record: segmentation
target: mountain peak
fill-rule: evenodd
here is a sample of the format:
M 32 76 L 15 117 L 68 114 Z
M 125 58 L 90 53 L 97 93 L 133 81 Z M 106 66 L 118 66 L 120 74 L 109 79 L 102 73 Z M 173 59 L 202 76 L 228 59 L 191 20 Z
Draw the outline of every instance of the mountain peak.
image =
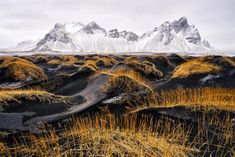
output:
M 181 25 L 183 27 L 188 26 L 188 21 L 186 17 L 181 17 L 178 21 Z
M 59 23 L 56 23 L 54 26 L 55 31 L 56 30 L 60 30 L 58 29 L 64 28 L 64 25 Z
M 95 32 L 98 32 L 96 31 L 101 32 L 105 34 L 106 34 L 106 33 L 105 29 L 100 27 L 97 23 L 93 21 L 94 22 L 91 22 L 84 27 L 83 28 L 82 30 L 89 34 L 95 34 Z
M 113 29 L 108 32 L 108 37 L 113 38 L 119 38 L 120 34 L 119 35 L 118 29 Z
M 53 29 L 48 33 L 40 41 L 35 44 L 25 43 L 18 45 L 20 51 L 29 48 L 28 51 L 31 50 L 44 51 L 42 50 L 57 51 L 75 51 L 79 52 L 84 50 L 90 52 L 94 51 L 99 52 L 119 52 L 123 51 L 130 52 L 142 52 L 146 51 L 153 52 L 165 51 L 169 52 L 182 51 L 204 51 L 211 50 L 211 47 L 208 41 L 203 41 L 197 28 L 193 25 L 189 25 L 186 17 L 181 17 L 180 19 L 172 21 L 167 21 L 163 23 L 160 27 L 156 27 L 152 30 L 145 33 L 141 36 L 139 36 L 133 32 L 129 31 L 120 31 L 117 29 L 112 29 L 106 32 L 106 30 L 98 25 L 95 21 L 91 22 L 86 25 L 76 22 L 62 24 L 56 23 Z
M 65 30 L 70 33 L 75 33 L 82 29 L 84 26 L 82 23 L 78 22 L 69 22 L 71 23 L 67 23 L 63 24 L 65 25 Z
M 100 29 L 101 27 L 95 22 L 93 21 L 91 22 L 84 27 L 89 27 L 93 29 Z

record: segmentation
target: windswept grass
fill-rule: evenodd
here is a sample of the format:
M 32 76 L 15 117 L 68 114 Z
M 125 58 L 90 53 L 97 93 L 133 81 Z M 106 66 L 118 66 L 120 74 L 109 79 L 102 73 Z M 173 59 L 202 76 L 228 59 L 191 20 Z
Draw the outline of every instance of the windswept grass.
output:
M 199 74 L 215 73 L 221 71 L 221 68 L 218 66 L 207 62 L 200 59 L 193 59 L 189 61 L 180 65 L 174 70 L 172 78 L 186 78 L 190 76 L 201 75 Z
M 174 90 L 163 91 L 159 93 L 161 101 L 160 103 L 164 106 L 169 106 L 184 105 L 195 108 L 216 109 L 231 111 L 235 111 L 235 89 L 215 87 L 216 88 L 210 87 L 205 87 L 201 88 L 191 88 L 187 89 L 181 88 Z
M 113 58 L 109 56 L 95 56 L 91 58 L 89 58 L 83 62 L 83 63 L 80 68 L 80 70 L 86 68 L 88 68 L 94 71 L 95 71 L 101 67 L 109 67 L 117 63 L 117 61 Z
M 143 75 L 147 77 L 155 78 L 159 78 L 163 77 L 163 73 L 158 69 L 156 68 L 154 64 L 148 61 L 141 62 L 139 61 L 133 60 L 135 61 L 130 61 L 126 62 L 126 65 L 131 68 Z
M 116 70 L 106 70 L 100 71 L 95 75 L 105 74 L 110 76 L 110 78 L 107 83 L 105 87 L 105 89 L 108 93 L 112 93 L 116 95 L 124 93 L 128 93 L 137 92 L 143 90 L 147 90 L 151 92 L 153 92 L 152 85 L 143 77 L 138 73 L 131 69 L 120 69 Z
M 60 56 L 55 59 L 53 59 L 49 61 L 48 62 L 49 65 L 60 65 L 67 66 L 75 64 L 77 61 L 78 63 L 78 59 L 76 57 L 68 55 L 64 55 L 66 56 Z
M 96 65 L 99 66 L 111 66 L 117 63 L 117 60 L 112 57 L 108 56 L 97 56 L 99 57 L 95 57 Z
M 184 157 L 191 156 L 199 150 L 186 146 L 187 139 L 187 135 L 182 132 L 183 129 L 179 126 L 174 128 L 166 127 L 163 133 L 158 133 L 157 128 L 162 126 L 162 122 L 154 123 L 148 126 L 145 120 L 142 121 L 141 125 L 138 124 L 136 117 L 124 118 L 121 121 L 117 119 L 112 115 L 108 116 L 91 116 L 76 119 L 71 123 L 72 125 L 67 127 L 63 133 L 58 134 L 53 130 L 48 133 L 49 134 L 39 136 L 33 135 L 24 138 L 24 140 L 19 141 L 10 149 L 1 143 L 1 145 L 4 149 L 2 153 L 9 154 L 13 156 L 59 156 L 63 157 L 72 156 L 134 156 L 139 157 L 146 156 L 169 157 Z
M 25 81 L 30 78 L 36 80 L 43 80 L 47 79 L 47 77 L 43 70 L 34 64 L 24 59 L 23 59 L 16 57 L 2 57 L 0 60 L 0 67 L 2 70 L 3 71 L 1 75 L 2 79 L 2 81 Z
M 155 99 L 148 102 L 142 104 L 143 106 L 140 105 L 139 108 L 152 107 L 169 107 L 180 106 L 184 106 L 195 109 L 211 110 L 216 109 L 223 111 L 230 111 L 235 112 L 235 89 L 231 88 L 209 87 L 203 87 L 201 88 L 179 88 L 175 90 L 166 90 L 156 93 L 155 98 Z
M 87 68 L 93 71 L 95 71 L 99 68 L 96 66 L 96 61 L 92 60 L 87 60 L 80 66 L 79 70 L 81 70 Z
M 222 57 L 221 62 L 220 60 L 219 64 L 224 66 L 224 68 L 231 68 L 229 67 L 235 68 L 235 61 L 234 61 L 229 57 Z
M 21 99 L 25 99 L 38 101 L 45 102 L 61 101 L 65 101 L 65 97 L 59 96 L 53 94 L 43 90 L 31 89 L 19 89 L 15 90 L 0 90 L 0 104 L 4 104 L 12 101 L 19 102 L 20 104 Z
M 33 63 L 44 62 L 42 63 L 47 63 L 48 61 L 49 56 L 39 55 L 34 55 L 30 56 L 26 56 L 20 57 L 27 60 Z

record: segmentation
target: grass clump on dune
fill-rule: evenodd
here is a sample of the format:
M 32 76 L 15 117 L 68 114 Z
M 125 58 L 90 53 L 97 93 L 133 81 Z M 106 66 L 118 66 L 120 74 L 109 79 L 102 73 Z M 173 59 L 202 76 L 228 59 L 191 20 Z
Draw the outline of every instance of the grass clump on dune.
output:
M 75 64 L 77 61 L 78 63 L 78 59 L 76 57 L 67 55 L 65 56 L 60 56 L 58 57 L 59 58 L 53 59 L 49 61 L 48 62 L 49 65 L 60 65 L 67 66 Z
M 199 59 L 193 59 L 189 61 L 180 65 L 174 70 L 172 78 L 186 78 L 192 76 L 203 74 L 211 73 L 215 73 L 221 71 L 221 68 L 218 66 Z
M 144 103 L 138 107 L 136 108 L 160 107 L 168 107 L 183 106 L 194 109 L 202 109 L 206 111 L 217 109 L 223 111 L 230 111 L 235 112 L 235 89 L 215 87 L 206 87 L 198 88 L 200 87 L 196 88 L 180 88 L 173 90 L 164 90 L 157 93 L 155 98 L 154 101 L 152 101 Z
M 114 95 L 118 95 L 123 93 L 127 93 L 131 94 L 134 92 L 136 92 L 146 90 L 150 92 L 153 92 L 152 85 L 143 77 L 138 73 L 131 69 L 117 69 L 119 70 L 115 70 L 111 71 L 112 70 L 106 71 L 102 71 L 97 74 L 106 74 L 110 76 L 110 77 L 106 85 L 105 90 L 109 93 L 113 93 Z
M 107 117 L 101 116 L 90 116 L 82 118 L 78 118 L 60 134 L 53 130 L 45 135 L 38 136 L 32 135 L 26 137 L 26 140 L 18 141 L 11 149 L 2 144 L 5 149 L 3 153 L 9 154 L 13 156 L 59 156 L 63 157 L 70 156 L 137 156 L 135 157 L 143 156 L 174 157 L 185 157 L 193 155 L 193 153 L 198 151 L 197 149 L 191 148 L 185 145 L 187 139 L 180 128 L 171 129 L 167 128 L 165 129 L 164 134 L 158 134 L 156 131 L 160 124 L 153 124 L 149 126 L 143 121 L 142 125 L 138 125 L 135 118 L 125 118 L 119 121 L 112 115 Z M 21 142 L 26 141 L 28 142 Z
M 39 55 L 34 55 L 32 56 L 28 56 L 22 57 L 27 60 L 28 60 L 33 63 L 41 63 L 39 62 L 43 63 L 47 63 L 48 61 L 49 56 Z
M 163 73 L 158 69 L 156 68 L 154 64 L 148 61 L 141 62 L 139 61 L 129 61 L 131 62 L 127 62 L 126 65 L 131 68 L 143 75 L 147 77 L 154 78 L 159 78 L 163 77 Z
M 34 64 L 24 59 L 23 59 L 16 57 L 2 57 L 0 60 L 0 67 L 2 70 L 2 75 L 1 73 L 2 79 L 2 81 L 25 81 L 30 78 L 30 79 L 37 80 L 46 80 L 47 78 L 46 74 L 45 74 L 43 69 L 40 68 Z
M 96 61 L 92 60 L 88 60 L 84 61 L 84 63 L 80 66 L 79 70 L 88 69 L 92 71 L 96 71 L 98 68 L 96 65 Z
M 105 64 L 103 65 L 101 66 L 106 66 L 113 65 L 117 63 L 117 61 L 114 57 L 108 56 L 95 56 L 91 58 L 93 60 L 97 62 L 101 61 Z
M 235 68 L 235 61 L 234 61 L 229 57 L 222 57 L 222 59 L 216 64 L 221 65 L 226 71 L 226 68 Z
M 89 58 L 83 62 L 83 63 L 80 68 L 80 70 L 85 69 L 89 69 L 93 71 L 95 71 L 99 69 L 101 68 L 99 67 L 105 67 L 114 65 L 117 61 L 113 58 L 108 56 L 95 56 L 91 58 Z
M 159 93 L 161 101 L 160 104 L 163 106 L 170 106 L 185 105 L 189 107 L 197 108 L 212 109 L 218 109 L 222 110 L 233 111 L 235 112 L 235 89 L 215 87 L 216 88 L 210 87 L 204 87 L 202 88 L 187 88 L 189 89 L 180 88 L 173 90 L 163 91 Z
M 147 102 L 154 102 L 155 100 L 155 94 L 152 84 L 140 74 L 136 72 L 132 69 L 116 69 L 118 70 L 114 70 L 104 71 L 98 72 L 98 75 L 103 74 L 110 76 L 107 82 L 104 87 L 104 92 L 105 92 L 111 97 L 119 97 L 122 99 L 118 100 L 118 104 L 121 104 L 124 110 L 128 110 L 132 108 L 134 106 L 141 106 Z
M 32 89 L 18 89 L 14 90 L 0 90 L 0 104 L 3 103 L 7 103 L 13 101 L 20 102 L 21 99 L 35 100 L 43 102 L 45 102 L 60 101 L 64 99 L 64 97 L 55 95 L 46 91 L 42 90 Z

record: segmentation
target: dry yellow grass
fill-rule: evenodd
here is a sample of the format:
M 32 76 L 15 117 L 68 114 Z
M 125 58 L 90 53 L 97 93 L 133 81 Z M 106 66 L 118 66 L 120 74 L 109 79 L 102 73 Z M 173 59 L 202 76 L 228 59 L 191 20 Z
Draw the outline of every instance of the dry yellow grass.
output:
M 47 63 L 49 56 L 39 55 L 34 55 L 30 56 L 26 56 L 20 57 L 27 60 L 33 63 L 38 62 L 43 62 Z
M 49 63 L 47 64 L 52 65 L 56 65 L 63 64 L 63 61 L 54 59 L 47 62 Z
M 99 69 L 99 67 L 104 66 L 111 66 L 115 64 L 116 63 L 118 62 L 113 58 L 109 56 L 95 56 L 91 58 L 89 58 L 83 62 L 82 67 L 81 65 L 80 70 L 86 67 L 92 69 L 93 71 L 97 71 L 95 70 Z
M 64 100 L 62 101 L 66 100 L 65 97 L 59 96 L 53 94 L 43 90 L 31 89 L 17 89 L 15 90 L 0 90 L 0 103 L 7 103 L 11 101 L 13 101 L 20 102 L 20 101 L 22 98 L 30 100 L 35 100 L 43 102 L 61 101 Z
M 113 92 L 117 94 L 121 94 L 122 92 L 129 93 L 147 89 L 148 91 L 153 92 L 152 85 L 143 77 L 138 73 L 131 69 L 119 69 L 117 70 L 104 70 L 100 71 L 95 75 L 105 74 L 110 76 L 110 78 L 107 83 L 105 89 L 105 90 L 109 92 Z
M 200 59 L 193 59 L 189 61 L 180 65 L 174 70 L 172 78 L 188 78 L 186 77 L 202 74 L 211 73 L 215 73 L 221 71 L 221 68 L 218 66 L 207 62 Z
M 225 67 L 227 64 L 227 66 L 235 68 L 235 62 L 229 57 L 223 57 L 221 62 L 219 63 L 221 64 L 225 64 Z
M 96 74 L 91 77 L 91 79 L 103 74 L 104 75 L 108 75 L 109 77 L 103 88 L 104 92 L 110 96 L 118 96 L 122 95 L 122 97 L 121 104 L 125 103 L 125 104 L 130 106 L 134 105 L 138 106 L 138 104 L 141 104 L 147 102 L 145 101 L 150 101 L 155 100 L 155 93 L 151 83 L 146 79 L 138 73 L 136 72 L 132 69 L 123 69 L 119 68 L 121 69 L 111 70 L 105 70 L 97 71 Z
M 131 57 L 126 57 L 125 62 L 125 63 L 132 62 L 132 61 L 139 62 L 139 58 L 135 56 L 129 56 Z
M 6 149 L 2 152 L 14 156 L 58 156 L 62 157 L 73 156 L 131 156 L 142 157 L 146 156 L 169 157 L 186 157 L 197 151 L 196 149 L 186 146 L 187 136 L 183 133 L 183 129 L 179 126 L 175 128 L 167 127 L 164 132 L 160 134 L 156 131 L 158 127 L 162 127 L 162 123 L 155 123 L 149 126 L 143 121 L 142 126 L 137 123 L 136 117 L 125 118 L 119 122 L 113 115 L 107 117 L 101 116 L 91 116 L 76 119 L 72 122 L 73 126 L 68 126 L 62 134 L 58 134 L 53 130 L 48 133 L 49 134 L 39 136 L 31 135 L 15 144 L 13 148 L 9 149 L 2 144 L 2 148 Z
M 99 68 L 96 66 L 96 61 L 92 60 L 87 60 L 80 66 L 79 70 L 81 70 L 85 68 L 92 69 L 90 70 L 95 71 Z
M 113 65 L 117 63 L 116 59 L 112 58 L 114 57 L 106 56 L 99 56 L 95 58 L 96 62 L 96 64 L 99 62 L 103 62 L 104 67 L 105 66 L 108 66 Z
M 53 59 L 49 61 L 48 60 L 48 64 L 53 65 L 60 65 L 67 66 L 75 64 L 77 61 L 78 63 L 78 59 L 76 57 L 68 55 L 64 56 L 60 56 L 56 59 Z
M 0 60 L 0 68 L 4 69 L 3 71 L 2 78 L 6 81 L 26 81 L 30 76 L 32 79 L 39 80 L 43 80 L 47 79 L 47 77 L 43 70 L 34 64 L 24 59 L 23 59 L 16 57 L 2 57 Z
M 214 88 L 210 87 L 205 87 L 201 88 L 194 88 L 190 89 L 179 88 L 176 90 L 163 91 L 159 93 L 161 98 L 161 103 L 163 106 L 167 106 L 184 105 L 195 108 L 220 109 L 222 110 L 235 111 L 235 89 L 231 88 L 222 88 L 218 87 Z
M 209 87 L 205 87 L 201 88 L 179 88 L 175 90 L 167 90 L 156 93 L 155 98 L 155 100 L 151 99 L 151 101 L 146 101 L 146 103 L 140 104 L 138 108 L 159 107 L 168 107 L 181 106 L 185 106 L 190 108 L 199 109 L 209 110 L 218 109 L 224 111 L 235 111 L 235 89 L 231 88 Z
M 126 65 L 138 72 L 147 77 L 150 77 L 159 78 L 163 77 L 163 73 L 158 69 L 156 68 L 154 64 L 148 61 L 141 62 L 139 61 L 128 61 L 130 62 L 126 62 Z
M 94 56 L 93 58 L 89 58 L 83 62 L 83 63 L 79 69 L 80 70 L 85 69 L 83 68 L 87 68 L 93 71 L 94 71 L 98 70 L 100 66 L 110 66 L 114 65 L 117 61 L 113 58 L 108 56 Z

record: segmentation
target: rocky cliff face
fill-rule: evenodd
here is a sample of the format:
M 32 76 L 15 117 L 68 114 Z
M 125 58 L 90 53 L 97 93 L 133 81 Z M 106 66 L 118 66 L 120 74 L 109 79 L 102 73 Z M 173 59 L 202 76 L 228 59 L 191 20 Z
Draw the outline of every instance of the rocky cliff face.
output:
M 74 51 L 79 52 L 84 51 L 107 52 L 116 52 L 120 51 L 125 52 L 141 52 L 176 51 L 204 51 L 211 50 L 212 48 L 209 43 L 209 42 L 202 38 L 197 28 L 193 25 L 188 24 L 187 18 L 183 17 L 178 20 L 172 21 L 173 22 L 165 21 L 161 26 L 157 27 L 152 30 L 147 32 L 140 36 L 130 31 L 119 31 L 118 29 L 114 29 L 107 31 L 96 23 L 92 22 L 86 25 L 77 22 L 73 23 L 59 24 L 60 23 L 55 24 L 54 28 L 45 35 L 43 39 L 42 39 L 34 45 L 29 46 L 31 51 Z M 15 50 L 21 51 L 22 46 L 17 49 L 17 46 Z M 27 42 L 24 47 L 24 52 L 27 47 Z

